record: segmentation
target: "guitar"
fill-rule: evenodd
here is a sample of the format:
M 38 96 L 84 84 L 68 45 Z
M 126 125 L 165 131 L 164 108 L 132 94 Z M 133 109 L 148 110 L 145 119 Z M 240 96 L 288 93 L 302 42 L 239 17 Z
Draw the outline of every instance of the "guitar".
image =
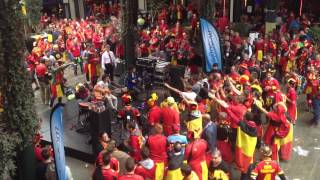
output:
M 107 88 L 95 87 L 93 93 L 94 96 L 96 100 L 104 100 L 109 94 L 110 93 L 111 93 L 109 89 Z

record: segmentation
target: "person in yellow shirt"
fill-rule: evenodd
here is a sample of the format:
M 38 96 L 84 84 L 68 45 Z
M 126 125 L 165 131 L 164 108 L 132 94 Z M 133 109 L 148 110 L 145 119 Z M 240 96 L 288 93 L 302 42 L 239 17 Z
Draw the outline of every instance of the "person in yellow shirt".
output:
M 181 172 L 184 178 L 182 179 L 185 180 L 199 180 L 199 178 L 195 172 L 193 171 L 192 171 L 191 167 L 187 164 L 183 164 L 181 168 Z

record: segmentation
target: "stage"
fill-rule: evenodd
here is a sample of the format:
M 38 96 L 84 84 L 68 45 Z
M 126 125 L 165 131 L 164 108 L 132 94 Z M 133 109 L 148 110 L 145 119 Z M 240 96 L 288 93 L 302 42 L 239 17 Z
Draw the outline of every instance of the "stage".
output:
M 65 104 L 63 117 L 64 123 L 63 122 L 64 128 L 64 139 L 65 149 L 66 155 L 90 163 L 94 162 L 94 157 L 92 151 L 92 146 L 88 142 L 90 139 L 90 132 L 86 133 L 81 133 L 75 132 L 79 126 L 78 119 L 78 115 L 79 109 L 78 104 L 76 100 L 71 101 L 67 101 Z M 51 144 L 50 125 L 50 117 L 51 109 L 47 105 L 37 104 L 36 109 L 38 110 L 38 114 L 42 119 L 41 129 L 40 131 L 43 138 L 43 144 Z
M 67 101 L 64 97 L 63 100 L 64 104 L 65 102 L 63 118 L 64 134 L 64 142 L 66 155 L 92 164 L 95 160 L 93 153 L 92 144 L 89 143 L 90 139 L 91 139 L 90 124 L 87 125 L 88 129 L 87 129 L 86 133 L 80 132 L 82 133 L 77 132 L 78 129 L 82 127 L 78 121 L 79 109 L 78 100 Z M 40 132 L 43 137 L 42 144 L 51 144 L 50 125 L 50 117 L 51 109 L 48 105 L 44 105 L 40 103 L 36 103 L 35 106 L 37 110 L 38 116 L 42 119 L 41 128 Z M 120 134 L 121 124 L 117 123 L 116 115 L 113 111 L 109 111 L 103 116 L 108 116 L 103 119 L 109 121 L 110 118 L 111 130 L 111 138 L 115 140 L 119 143 L 120 139 Z M 146 92 L 139 94 L 140 98 L 138 99 L 145 99 L 148 93 L 150 96 L 150 92 L 155 92 L 163 99 L 163 93 L 166 92 L 163 88 L 156 88 L 148 92 Z M 39 92 L 37 90 L 36 95 L 36 102 L 40 102 L 39 96 Z M 142 103 L 139 102 L 133 102 L 134 106 L 137 107 Z M 119 100 L 119 104 L 121 104 L 121 100 Z M 84 119 L 83 115 L 81 118 Z

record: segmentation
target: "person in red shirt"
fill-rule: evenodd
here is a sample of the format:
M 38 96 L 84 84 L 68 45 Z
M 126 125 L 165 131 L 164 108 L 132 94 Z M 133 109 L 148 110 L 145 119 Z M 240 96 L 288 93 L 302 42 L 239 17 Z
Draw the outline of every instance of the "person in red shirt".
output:
M 133 157 L 136 162 L 137 160 L 137 162 L 141 160 L 141 150 L 143 143 L 144 139 L 139 129 L 137 129 L 136 124 L 134 121 L 130 121 L 128 124 L 128 128 L 130 133 L 129 140 L 128 144 L 131 149 L 131 152 L 129 154 Z
M 127 127 L 127 123 L 128 123 L 131 121 L 136 122 L 134 123 L 138 124 L 141 114 L 140 114 L 139 110 L 131 106 L 132 97 L 128 94 L 124 94 L 121 98 L 124 105 L 124 106 L 118 113 L 117 117 L 121 122 L 123 126 L 122 127 L 124 131 L 125 131 Z
M 160 22 L 160 25 L 159 26 L 161 31 L 164 32 L 167 30 L 168 30 L 168 26 L 164 19 L 163 18 Z
M 75 41 L 74 40 L 72 47 L 71 45 L 70 53 L 71 53 L 73 57 L 74 67 L 73 65 L 74 69 L 74 75 L 77 76 L 77 67 L 79 63 L 81 73 L 83 74 L 83 64 L 81 56 L 81 46 Z
M 39 83 L 41 99 L 43 104 L 49 104 L 50 100 L 50 90 L 48 74 L 48 70 L 46 65 L 45 64 L 44 59 L 41 59 L 39 64 L 37 64 L 35 68 L 35 72 L 37 76 Z
M 236 47 L 240 45 L 241 47 L 242 40 L 238 32 L 235 32 L 234 36 L 231 41 L 231 42 L 234 47 Z
M 148 117 L 148 124 L 151 128 L 152 127 L 157 123 L 160 123 L 160 121 L 162 117 L 161 112 L 162 112 L 160 108 L 156 103 L 156 100 L 152 98 L 150 98 L 147 102 L 148 105 L 150 109 L 149 108 Z
M 259 35 L 259 37 L 257 41 L 255 41 L 255 46 L 256 56 L 258 61 L 262 61 L 263 56 L 264 52 L 263 54 L 264 48 L 264 41 L 261 37 L 261 35 Z
M 297 94 L 295 89 L 296 81 L 295 79 L 291 78 L 288 81 L 287 87 L 286 102 L 287 107 L 288 111 L 288 116 L 289 116 L 292 123 L 295 124 L 296 124 L 297 116 Z
M 118 40 L 116 47 L 116 57 L 122 59 L 124 59 L 124 45 L 119 41 Z
M 143 147 L 145 148 L 142 148 L 141 153 L 142 160 L 138 162 L 137 166 L 135 169 L 134 173 L 142 176 L 144 179 L 155 180 L 156 166 L 153 160 L 151 159 L 150 158 L 150 152 L 148 148 L 147 147 Z
M 166 107 L 162 108 L 162 115 L 163 123 L 164 133 L 167 137 L 168 136 L 172 134 L 173 134 L 172 130 L 174 126 L 175 125 L 180 127 L 180 116 L 176 109 L 174 109 L 175 102 L 172 96 L 167 98 L 168 106 L 169 107 Z
M 73 40 L 75 39 L 71 36 L 73 35 L 68 35 L 68 39 L 66 41 L 66 50 L 70 52 L 71 49 L 73 45 Z
M 104 159 L 103 159 L 106 154 L 110 156 L 111 156 L 111 152 L 108 151 L 108 149 L 101 151 L 98 156 L 96 160 L 95 164 L 98 168 L 98 166 L 103 166 L 104 164 Z M 110 157 L 110 160 L 109 167 L 115 171 L 115 172 L 119 173 L 120 168 L 119 167 L 119 162 L 116 158 L 112 157 Z
M 266 100 L 266 106 L 269 107 L 270 107 L 272 103 L 270 98 L 273 97 L 275 97 L 276 92 L 280 89 L 280 86 L 278 80 L 272 77 L 272 73 L 271 70 L 268 70 L 266 73 L 266 77 L 262 82 L 262 87 L 264 91 L 264 97 Z
M 232 102 L 228 103 L 221 99 L 218 99 L 215 95 L 210 93 L 209 96 L 210 97 L 211 97 L 213 101 L 217 102 L 219 105 L 223 107 L 228 115 L 230 122 L 229 121 L 231 129 L 230 140 L 233 146 L 235 146 L 236 141 L 237 131 L 239 121 L 244 119 L 244 116 L 248 109 L 247 108 L 244 104 L 245 97 L 241 95 L 235 96 L 233 96 L 233 98 Z M 233 84 L 231 83 L 230 83 L 231 85 Z
M 190 141 L 190 143 L 186 146 L 185 153 L 185 158 L 193 171 L 196 173 L 199 178 L 199 180 L 207 180 L 208 178 L 208 170 L 206 161 L 206 157 L 207 143 L 205 140 L 199 139 L 194 138 L 194 133 L 192 132 L 188 132 L 188 137 Z
M 93 32 L 92 41 L 92 42 L 95 48 L 96 49 L 100 52 L 102 47 L 103 41 L 102 37 L 99 31 L 98 31 L 94 33 Z
M 134 173 L 134 171 L 136 167 L 136 165 L 134 159 L 130 157 L 130 158 L 127 159 L 125 164 L 126 172 L 124 175 L 120 176 L 118 180 L 143 180 L 145 179 L 141 176 Z
M 262 161 L 258 163 L 251 173 L 251 179 L 262 180 L 268 179 L 269 180 L 275 180 L 277 175 L 278 176 L 279 176 L 281 180 L 285 180 L 286 178 L 279 164 L 271 159 L 272 153 L 271 147 L 265 146 L 261 148 L 261 153 L 263 157 Z
M 156 164 L 156 169 L 157 167 L 155 178 L 157 180 L 162 180 L 164 177 L 164 171 L 165 165 L 167 162 L 167 140 L 166 136 L 162 135 L 163 129 L 161 125 L 160 124 L 156 124 L 153 130 L 153 134 L 148 137 L 146 144 L 147 147 L 149 147 L 150 153 L 150 157 Z
M 109 153 L 104 153 L 102 158 L 103 162 L 103 164 L 97 167 L 96 168 L 93 174 L 92 179 L 95 180 L 101 180 L 99 179 L 108 180 L 116 180 L 118 177 L 118 172 L 111 168 L 110 164 L 111 160 L 111 157 Z M 102 175 L 102 179 L 101 177 Z
M 85 66 L 86 77 L 88 81 L 90 81 L 92 86 L 94 86 L 96 84 L 98 77 L 98 71 L 97 67 L 98 67 L 100 61 L 98 56 L 98 52 L 96 50 L 92 45 L 91 47 L 89 47 L 88 55 L 87 60 L 88 61 Z
M 256 103 L 255 103 L 259 110 L 265 114 L 266 114 L 266 116 L 270 121 L 266 131 L 264 135 L 264 143 L 272 148 L 272 157 L 273 161 L 278 159 L 278 154 L 279 148 L 276 143 L 275 141 L 275 137 L 278 138 L 283 138 L 287 136 L 289 132 L 290 128 L 290 123 L 288 122 L 285 114 L 287 110 L 285 103 L 281 101 L 283 100 L 278 100 L 281 98 L 276 98 L 276 101 L 273 107 L 274 110 L 269 112 L 265 109 L 264 109 L 260 103 L 257 104 L 257 100 Z

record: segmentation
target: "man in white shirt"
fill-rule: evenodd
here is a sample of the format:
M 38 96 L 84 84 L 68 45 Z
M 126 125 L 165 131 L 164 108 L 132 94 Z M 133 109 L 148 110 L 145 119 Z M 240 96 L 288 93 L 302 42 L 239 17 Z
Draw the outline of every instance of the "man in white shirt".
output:
M 109 79 L 108 75 L 104 74 L 102 77 L 101 81 L 100 81 L 96 84 L 94 88 L 95 94 L 99 94 L 97 95 L 100 96 L 105 97 L 112 109 L 117 110 L 118 101 L 116 96 L 114 96 L 111 92 L 109 88 L 110 83 L 110 79 Z
M 116 61 L 116 59 L 114 54 L 111 50 L 110 52 L 110 46 L 108 45 L 106 45 L 106 49 L 104 53 L 102 54 L 101 63 L 102 69 L 103 69 L 105 74 L 109 75 L 109 76 L 111 80 L 112 81 L 113 81 L 114 73 L 114 69 Z
M 165 83 L 164 85 L 168 88 L 174 92 L 175 92 L 181 96 L 183 98 L 189 101 L 195 101 L 197 95 L 196 93 L 192 91 L 192 86 L 188 85 L 187 87 L 186 85 L 186 91 L 184 92 L 172 87 L 173 86 L 168 85 L 170 84 Z

